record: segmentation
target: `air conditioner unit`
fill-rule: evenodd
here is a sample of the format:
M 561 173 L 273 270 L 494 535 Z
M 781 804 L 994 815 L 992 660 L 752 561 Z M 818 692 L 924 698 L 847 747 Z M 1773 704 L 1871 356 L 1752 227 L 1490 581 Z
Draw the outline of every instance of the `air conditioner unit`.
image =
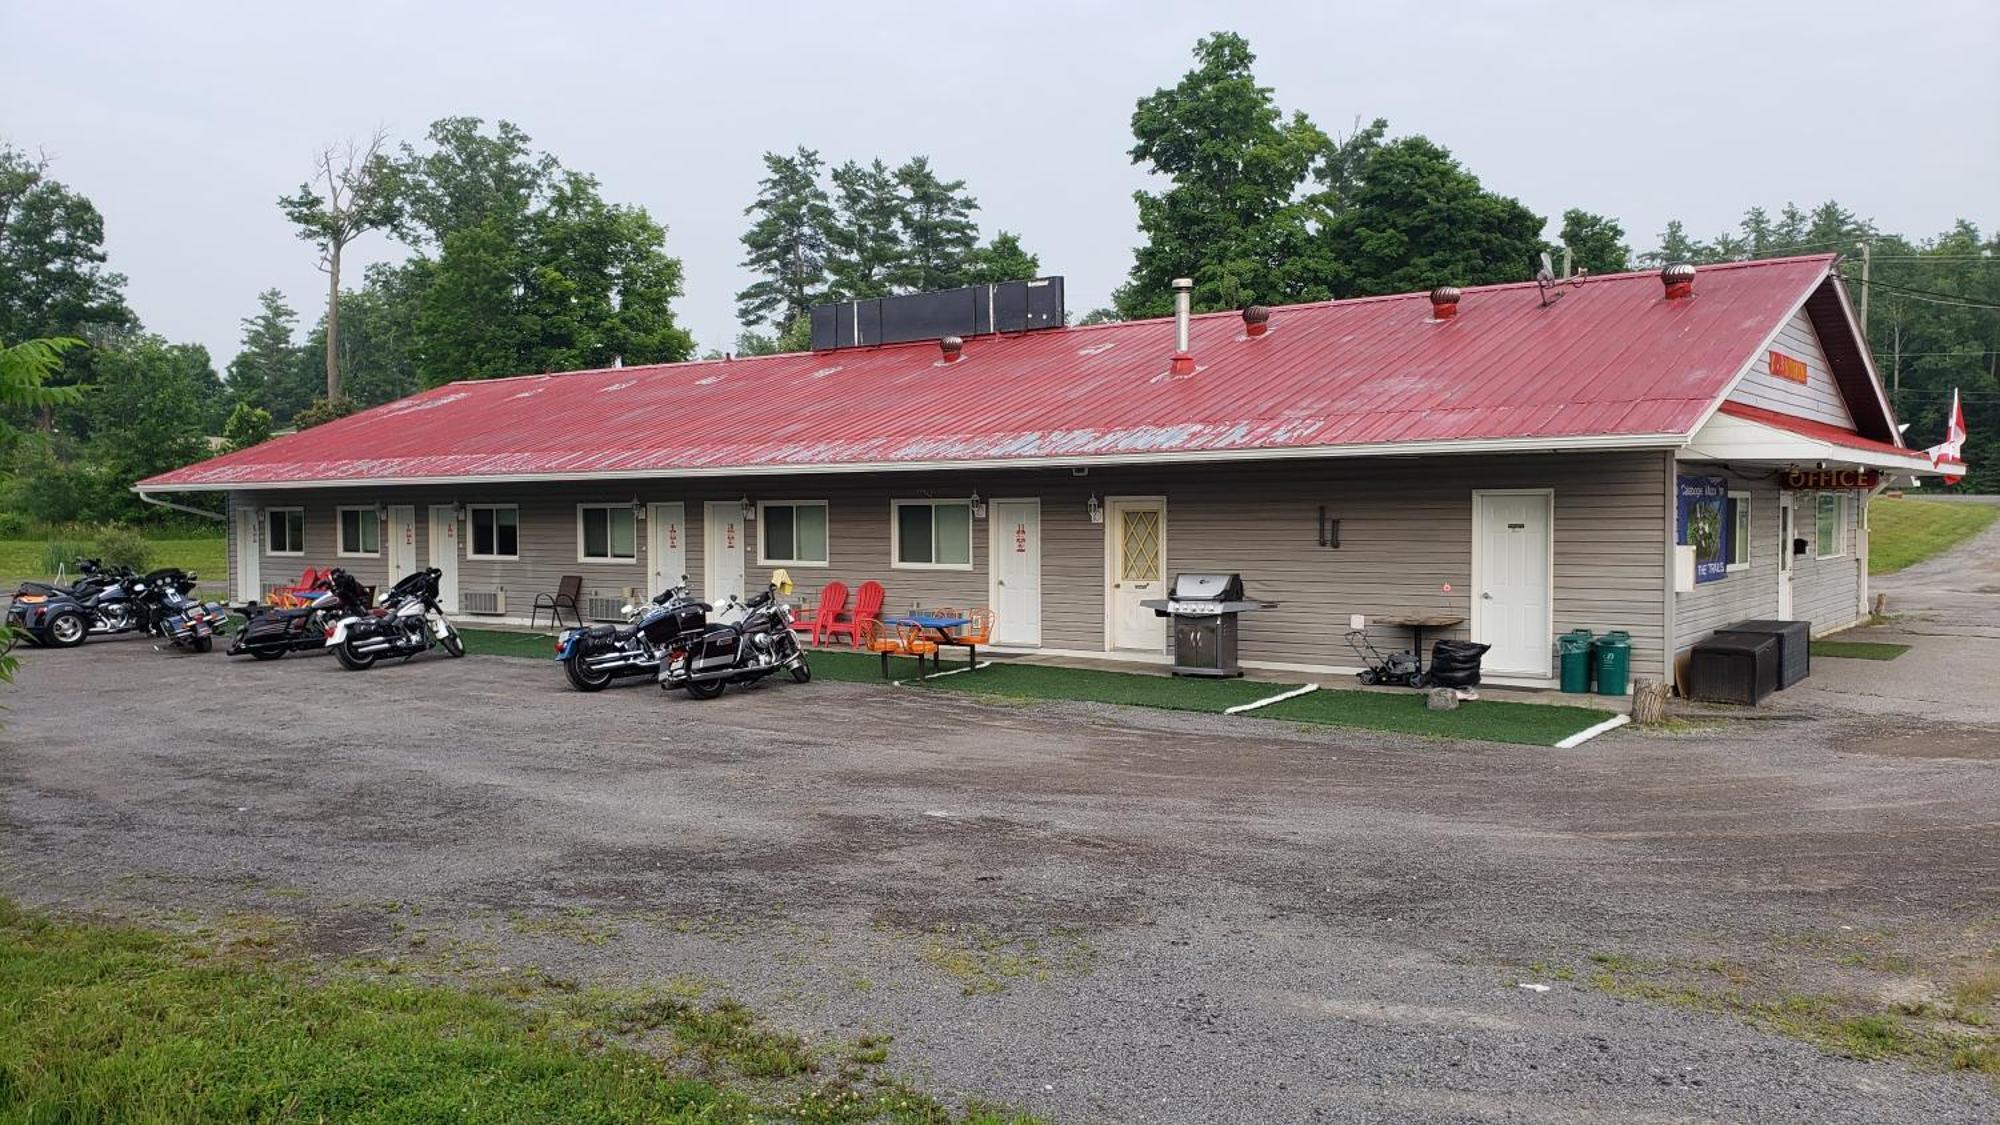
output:
M 460 612 L 472 615 L 502 615 L 505 611 L 505 592 L 498 589 L 467 589 L 460 592 Z
M 592 620 L 614 622 L 623 620 L 622 608 L 626 603 L 625 599 L 617 597 L 589 596 L 583 599 L 583 615 Z

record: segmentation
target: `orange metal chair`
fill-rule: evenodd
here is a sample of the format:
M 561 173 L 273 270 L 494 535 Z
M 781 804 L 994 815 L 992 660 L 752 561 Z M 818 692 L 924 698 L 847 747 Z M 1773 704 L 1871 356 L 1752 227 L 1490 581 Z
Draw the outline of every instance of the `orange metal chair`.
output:
M 939 651 L 939 645 L 937 641 L 928 636 L 923 628 L 915 625 L 900 625 L 897 630 L 903 652 L 918 659 L 919 675 L 923 675 L 923 662 L 928 659 L 935 665 Z
M 847 636 L 854 647 L 861 647 L 861 628 L 866 622 L 878 619 L 885 595 L 884 590 L 879 582 L 870 579 L 860 584 L 856 591 L 855 608 L 846 621 L 837 620 L 823 628 L 825 637 Z
M 893 655 L 905 655 L 906 651 L 899 636 L 877 619 L 861 623 L 859 647 L 880 657 L 883 679 L 889 678 L 889 657 Z
M 945 644 L 968 647 L 969 652 L 969 667 L 977 668 L 977 647 L 990 644 L 995 618 L 994 610 L 982 608 L 966 614 L 969 619 L 969 624 L 950 634 Z M 939 614 L 944 617 L 953 614 Z

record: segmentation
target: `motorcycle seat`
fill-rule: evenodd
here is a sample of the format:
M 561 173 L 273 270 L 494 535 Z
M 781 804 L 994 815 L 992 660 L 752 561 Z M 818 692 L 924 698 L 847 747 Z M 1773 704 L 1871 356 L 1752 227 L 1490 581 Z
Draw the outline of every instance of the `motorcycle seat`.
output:
M 618 631 L 617 625 L 607 624 L 595 624 L 587 627 L 586 634 L 593 638 L 606 638 L 615 636 Z

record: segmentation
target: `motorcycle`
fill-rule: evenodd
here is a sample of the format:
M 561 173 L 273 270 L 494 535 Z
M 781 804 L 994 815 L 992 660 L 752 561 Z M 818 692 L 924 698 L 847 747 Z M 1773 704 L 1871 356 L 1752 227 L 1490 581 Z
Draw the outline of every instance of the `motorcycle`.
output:
M 777 597 L 791 592 L 793 585 L 786 571 L 779 569 L 766 590 L 740 603 L 731 595 L 718 614 L 724 614 L 740 607 L 744 615 L 734 623 L 708 622 L 711 606 L 695 601 L 653 622 L 646 639 L 663 652 L 657 679 L 662 689 L 684 688 L 693 699 L 712 699 L 722 695 L 730 683 L 749 683 L 787 668 L 796 683 L 810 682 L 811 668 L 797 643 L 790 608 Z
M 226 654 L 231 656 L 247 654 L 258 660 L 276 660 L 292 652 L 326 647 L 327 632 L 333 623 L 344 617 L 365 614 L 368 609 L 362 588 L 342 570 L 335 568 L 323 579 L 313 585 L 315 596 L 305 607 L 282 607 L 247 603 L 240 608 L 246 620 Z
M 122 583 L 131 593 L 143 631 L 175 647 L 202 654 L 212 650 L 215 635 L 225 627 L 228 615 L 226 608 L 217 602 L 202 603 L 191 596 L 198 579 L 194 573 L 168 567 Z
M 80 580 L 70 585 L 29 581 L 20 584 L 9 606 L 6 623 L 19 629 L 33 645 L 62 648 L 75 647 L 93 635 L 111 635 L 133 631 L 144 624 L 133 596 L 133 584 L 138 580 L 128 568 L 104 568 L 95 560 L 79 560 Z
M 590 692 L 602 690 L 619 677 L 656 674 L 660 663 L 660 651 L 648 638 L 648 633 L 677 634 L 684 626 L 675 620 L 691 610 L 701 614 L 700 603 L 688 591 L 684 574 L 680 584 L 661 592 L 644 605 L 623 606 L 626 625 L 599 624 L 565 630 L 556 642 L 555 659 L 562 664 L 569 683 L 575 690 Z
M 404 578 L 379 596 L 377 608 L 345 616 L 327 630 L 325 646 L 333 649 L 342 666 L 351 671 L 366 670 L 383 656 L 400 656 L 406 659 L 439 645 L 452 657 L 462 657 L 466 652 L 461 636 L 446 618 L 438 601 L 441 570 L 427 567 Z M 344 573 L 336 579 L 335 587 L 358 603 L 359 583 Z

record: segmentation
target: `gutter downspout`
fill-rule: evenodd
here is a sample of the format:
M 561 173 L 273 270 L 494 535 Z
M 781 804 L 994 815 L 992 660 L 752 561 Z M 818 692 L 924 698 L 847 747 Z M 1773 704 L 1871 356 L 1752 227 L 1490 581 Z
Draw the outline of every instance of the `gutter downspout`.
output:
M 1676 616 L 1677 599 L 1675 567 L 1678 514 L 1677 479 L 1678 451 L 1670 449 L 1664 453 L 1664 506 L 1662 571 L 1663 607 L 1663 681 L 1668 687 L 1670 697 L 1677 693 L 1678 638 Z
M 149 494 L 135 489 L 135 493 L 140 501 L 144 503 L 225 522 L 229 519 L 226 515 L 173 502 L 157 499 Z
M 1858 516 L 1857 537 L 1858 588 L 1857 623 L 1866 623 L 1870 616 L 1869 568 L 1872 537 L 1870 515 L 1873 501 L 1890 487 L 1893 477 L 1886 471 L 1880 474 L 1877 484 L 1863 497 Z

